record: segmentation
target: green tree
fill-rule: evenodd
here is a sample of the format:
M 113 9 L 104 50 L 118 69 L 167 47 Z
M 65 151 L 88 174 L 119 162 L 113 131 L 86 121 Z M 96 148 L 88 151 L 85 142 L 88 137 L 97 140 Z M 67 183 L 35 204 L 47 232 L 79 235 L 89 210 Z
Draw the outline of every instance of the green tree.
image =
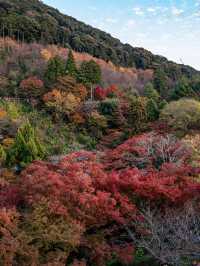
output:
M 161 111 L 160 120 L 163 122 L 168 124 L 168 126 L 176 131 L 181 134 L 185 134 L 186 133 L 191 129 L 199 129 L 200 127 L 200 102 L 192 99 L 179 99 L 181 100 L 171 102 L 165 106 L 163 110 Z
M 43 159 L 45 156 L 45 150 L 38 137 L 36 134 L 35 130 L 31 125 L 29 121 L 27 121 L 19 128 L 13 146 L 8 150 L 7 157 L 7 164 L 10 165 L 17 164 L 23 167 L 27 164 L 33 162 L 31 161 L 36 160 Z
M 150 121 L 154 121 L 158 119 L 159 115 L 159 109 L 157 103 L 153 100 L 155 99 L 149 99 L 147 103 L 147 112 L 148 120 Z
M 86 84 L 97 84 L 101 82 L 101 71 L 100 66 L 93 60 L 91 60 L 87 62 L 85 61 L 82 63 L 79 72 L 79 77 L 80 81 Z
M 134 131 L 138 132 L 144 129 L 145 126 L 148 119 L 147 110 L 147 99 L 144 97 L 136 97 L 134 96 L 129 98 L 129 105 L 128 120 L 128 124 L 132 127 Z
M 153 84 L 149 82 L 150 83 L 147 83 L 144 89 L 144 96 L 148 98 L 149 99 L 151 99 L 155 101 L 156 102 L 158 102 L 160 98 L 160 96 L 157 90 L 155 88 L 154 90 Z
M 77 69 L 73 54 L 72 50 L 70 50 L 68 56 L 68 58 L 66 64 L 65 70 L 66 74 L 70 75 L 71 76 L 76 77 L 77 75 Z
M 93 60 L 91 60 L 87 62 L 86 61 L 82 63 L 80 68 L 79 70 L 79 74 L 78 78 L 79 82 L 83 83 L 84 84 L 88 87 L 90 87 L 90 91 L 91 99 L 93 99 L 93 85 L 98 84 L 101 82 L 101 69 L 99 65 Z
M 6 158 L 6 153 L 2 145 L 0 143 L 0 166 L 5 162 Z
M 167 95 L 168 91 L 168 86 L 167 77 L 164 71 L 160 69 L 158 69 L 155 71 L 153 85 L 154 87 L 159 93 L 162 97 L 165 97 Z
M 184 78 L 180 80 L 175 86 L 174 90 L 172 92 L 171 99 L 176 100 L 177 100 L 184 97 L 195 97 L 195 90 L 194 92 L 190 85 L 188 80 Z
M 49 60 L 47 68 L 45 75 L 46 80 L 49 82 L 56 82 L 59 76 L 60 76 L 64 75 L 65 71 L 65 68 L 63 60 L 58 56 L 55 57 Z
M 125 121 L 126 122 L 121 109 L 120 102 L 115 98 L 108 98 L 103 101 L 100 102 L 99 107 L 99 112 L 107 118 L 108 123 L 110 127 L 117 127 L 117 128 L 123 125 L 125 125 Z

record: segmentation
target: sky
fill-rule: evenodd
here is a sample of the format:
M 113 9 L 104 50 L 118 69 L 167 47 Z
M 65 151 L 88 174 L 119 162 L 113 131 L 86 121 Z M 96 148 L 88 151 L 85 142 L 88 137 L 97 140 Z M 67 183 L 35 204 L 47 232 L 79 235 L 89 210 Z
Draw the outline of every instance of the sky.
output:
M 120 40 L 124 43 L 128 43 L 135 47 L 142 47 L 149 50 L 154 53 L 165 56 L 170 60 L 180 63 L 189 64 L 200 71 L 200 0 L 113 0 L 43 0 L 43 2 L 57 8 L 63 13 L 74 17 L 79 20 L 109 33 Z

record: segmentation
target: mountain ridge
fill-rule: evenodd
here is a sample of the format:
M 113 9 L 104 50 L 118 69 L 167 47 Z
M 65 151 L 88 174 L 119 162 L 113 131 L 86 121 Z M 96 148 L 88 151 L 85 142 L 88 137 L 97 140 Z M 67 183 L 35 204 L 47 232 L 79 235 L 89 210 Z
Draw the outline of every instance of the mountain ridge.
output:
M 59 10 L 49 6 L 38 0 L 0 0 L 0 9 L 1 15 L 0 19 L 1 35 L 11 35 L 17 39 L 23 39 L 28 42 L 38 41 L 53 44 L 57 44 L 65 46 L 79 52 L 83 52 L 88 53 L 95 57 L 102 59 L 106 61 L 110 61 L 116 65 L 127 67 L 134 67 L 144 69 L 162 69 L 171 79 L 176 80 L 183 76 L 190 78 L 196 75 L 200 75 L 200 71 L 197 70 L 190 66 L 176 63 L 168 60 L 165 56 L 155 55 L 146 49 L 139 47 L 133 47 L 129 44 L 123 43 L 118 39 L 113 37 L 108 33 L 90 26 L 70 16 L 62 14 Z

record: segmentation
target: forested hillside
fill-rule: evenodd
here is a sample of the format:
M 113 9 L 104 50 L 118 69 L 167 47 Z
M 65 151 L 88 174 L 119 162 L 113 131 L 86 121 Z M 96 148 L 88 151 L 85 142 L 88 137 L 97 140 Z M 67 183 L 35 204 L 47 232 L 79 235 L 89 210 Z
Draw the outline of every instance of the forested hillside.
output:
M 53 45 L 43 45 L 36 43 L 27 44 L 3 38 L 0 41 L 0 171 L 0 265 L 33 266 L 142 266 L 146 265 L 159 266 L 165 264 L 176 266 L 195 265 L 200 259 L 200 219 L 199 215 L 200 189 L 199 175 L 200 145 L 200 98 L 198 86 L 194 89 L 190 80 L 183 80 L 181 84 L 172 87 L 171 94 L 166 97 L 165 93 L 166 79 L 150 70 L 141 70 L 122 68 L 85 54 L 76 53 L 71 50 Z M 164 89 L 160 91 L 156 88 L 156 84 Z
M 153 68 L 154 69 L 158 68 L 163 70 L 168 77 L 174 80 L 180 79 L 180 77 L 185 76 L 190 78 L 199 73 L 189 66 L 179 65 L 168 61 L 165 57 L 154 55 L 150 52 L 142 48 L 134 48 L 128 44 L 122 44 L 119 40 L 112 37 L 111 35 L 80 22 L 73 18 L 62 14 L 57 10 L 44 4 L 40 1 L 36 0 L 0 0 L 0 20 L 1 34 L 4 35 L 15 36 L 16 39 L 25 40 L 28 42 L 39 41 L 43 43 L 55 44 L 70 47 L 76 51 L 88 53 L 98 58 L 102 58 L 106 61 L 110 61 L 117 65 L 129 67 L 133 67 L 145 69 Z
M 165 58 L 155 56 L 145 50 L 124 45 L 109 35 L 61 14 L 56 10 L 47 6 L 36 0 L 0 1 L 0 17 L 2 38 L 0 38 L 0 266 L 172 266 L 198 266 L 200 261 L 200 74 L 192 68 L 168 62 Z

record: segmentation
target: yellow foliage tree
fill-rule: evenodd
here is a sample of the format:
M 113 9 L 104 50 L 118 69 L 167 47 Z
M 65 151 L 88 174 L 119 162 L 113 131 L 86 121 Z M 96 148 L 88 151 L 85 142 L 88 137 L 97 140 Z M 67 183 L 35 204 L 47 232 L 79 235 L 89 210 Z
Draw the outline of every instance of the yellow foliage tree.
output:
M 60 90 L 55 89 L 50 92 L 44 95 L 43 99 L 46 105 L 46 106 L 55 111 L 63 114 L 69 116 L 74 113 L 80 104 L 81 100 L 80 98 L 75 96 L 74 94 L 60 91 Z
M 46 49 L 42 49 L 40 53 L 41 53 L 42 58 L 47 62 L 53 57 L 51 52 L 50 51 Z

